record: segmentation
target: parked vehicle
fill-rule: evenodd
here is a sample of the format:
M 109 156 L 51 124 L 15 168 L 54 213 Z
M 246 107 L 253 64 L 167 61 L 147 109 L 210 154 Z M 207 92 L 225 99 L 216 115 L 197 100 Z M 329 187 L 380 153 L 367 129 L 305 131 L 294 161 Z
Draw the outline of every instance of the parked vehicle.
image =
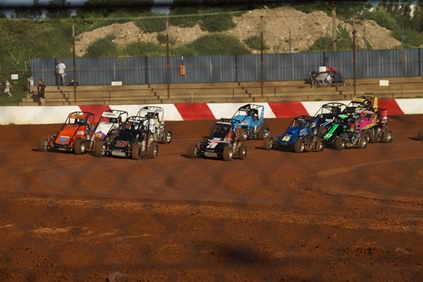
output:
M 266 137 L 270 134 L 270 129 L 264 126 L 264 105 L 246 104 L 239 108 L 232 117 L 232 120 L 235 122 L 234 125 L 236 129 L 240 124 L 241 136 L 242 140 L 255 139 L 262 139 Z
M 310 86 L 315 88 L 320 87 L 341 86 L 345 85 L 344 79 L 341 73 L 335 67 L 331 66 L 326 66 L 328 67 L 320 67 L 318 72 L 314 71 L 310 72 L 309 75 Z
M 87 146 L 89 145 L 91 137 L 93 133 L 93 125 L 95 120 L 95 116 L 93 113 L 80 111 L 76 111 L 69 114 L 59 132 L 56 134 L 40 140 L 37 145 L 38 150 L 42 152 L 51 151 L 58 151 L 73 152 L 78 155 L 83 154 L 87 152 Z
M 299 153 L 307 151 L 321 152 L 324 148 L 323 139 L 317 135 L 317 130 L 318 132 L 316 121 L 320 118 L 311 116 L 306 116 L 302 115 L 294 118 L 292 122 L 285 132 L 280 136 L 270 136 L 264 139 L 263 143 L 263 147 L 268 150 L 275 149 L 280 149 L 284 147 L 291 148 L 294 152 Z
M 191 158 L 212 158 L 221 159 L 228 161 L 236 158 L 242 160 L 246 159 L 247 151 L 247 146 L 241 141 L 239 122 L 232 119 L 220 119 L 214 125 L 209 136 L 205 137 L 200 141 L 189 149 L 188 156 Z
M 149 129 L 148 124 L 145 124 L 143 118 L 139 116 L 129 116 L 118 130 L 118 134 L 109 143 L 107 140 L 96 142 L 95 154 L 99 157 L 105 156 L 109 156 L 131 158 L 135 160 L 142 158 L 153 158 L 157 157 L 159 148 L 157 142 L 154 142 L 153 135 Z
M 103 112 L 93 131 L 87 151 L 92 152 L 94 151 L 96 146 L 96 142 L 102 141 L 105 142 L 110 142 L 118 134 L 118 130 L 121 125 L 126 119 L 128 116 L 128 112 L 120 110 L 108 110 Z
M 170 144 L 172 140 L 172 134 L 171 130 L 166 129 L 164 119 L 164 108 L 157 106 L 145 106 L 138 111 L 137 116 L 143 117 L 145 119 L 145 123 L 148 123 L 151 133 L 152 131 L 154 141 L 160 143 L 166 144 Z

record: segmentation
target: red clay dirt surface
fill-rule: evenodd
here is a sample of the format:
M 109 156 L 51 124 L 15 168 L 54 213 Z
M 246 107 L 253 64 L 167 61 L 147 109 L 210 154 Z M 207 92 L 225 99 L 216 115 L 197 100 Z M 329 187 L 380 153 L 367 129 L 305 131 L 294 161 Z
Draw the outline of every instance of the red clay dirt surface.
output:
M 366 149 L 347 149 L 340 151 L 327 148 L 322 152 L 295 153 L 290 151 L 265 151 L 260 140 L 247 141 L 248 154 L 245 160 L 188 159 L 188 148 L 208 133 L 214 121 L 167 122 L 173 133 L 173 143 L 159 146 L 159 156 L 155 159 L 136 160 L 57 152 L 37 152 L 36 145 L 38 140 L 59 130 L 60 125 L 20 125 L 0 126 L 0 281 L 282 281 L 423 281 L 423 141 L 417 139 L 417 131 L 423 127 L 423 115 L 403 115 L 389 117 L 389 124 L 394 133 L 394 141 L 390 143 L 370 143 Z M 265 121 L 272 134 L 281 134 L 289 124 L 289 119 L 270 119 Z

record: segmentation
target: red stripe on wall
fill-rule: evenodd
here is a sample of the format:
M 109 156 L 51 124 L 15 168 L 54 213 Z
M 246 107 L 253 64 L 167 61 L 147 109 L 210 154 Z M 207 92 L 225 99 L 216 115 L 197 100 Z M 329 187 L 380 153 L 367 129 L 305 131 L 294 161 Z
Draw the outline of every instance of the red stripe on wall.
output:
M 183 120 L 214 120 L 215 118 L 212 112 L 208 106 L 207 104 L 175 104 L 175 106 L 178 111 L 182 117 Z
M 304 106 L 303 106 L 301 102 L 274 102 L 272 103 L 268 103 L 274 114 L 275 114 L 276 118 L 286 118 L 293 117 L 301 115 L 308 115 L 308 113 Z
M 97 122 L 100 118 L 103 112 L 111 109 L 109 105 L 101 105 L 83 106 L 82 105 L 78 107 L 80 107 L 81 111 L 94 113 L 95 115 L 95 122 Z
M 378 107 L 381 108 L 387 109 L 388 113 L 388 115 L 400 115 L 404 114 L 404 113 L 397 103 L 395 99 L 379 99 L 378 103 Z

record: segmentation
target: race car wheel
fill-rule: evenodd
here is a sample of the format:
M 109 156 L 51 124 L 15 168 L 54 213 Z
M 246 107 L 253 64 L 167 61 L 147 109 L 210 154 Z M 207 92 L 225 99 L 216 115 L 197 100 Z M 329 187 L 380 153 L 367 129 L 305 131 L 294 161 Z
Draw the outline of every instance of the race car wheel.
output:
M 248 134 L 247 130 L 242 130 L 241 133 L 240 138 L 241 136 L 241 141 L 246 141 L 248 138 Z
M 233 152 L 232 147 L 227 146 L 229 147 L 224 147 L 223 154 L 223 159 L 224 161 L 228 161 L 232 160 L 233 156 Z
M 152 142 L 152 143 L 149 149 L 149 157 L 152 158 L 156 158 L 158 155 L 159 147 L 157 143 L 158 142 Z
M 263 142 L 263 145 L 264 149 L 269 150 L 275 149 L 274 148 L 274 141 L 273 137 L 266 137 Z
M 74 153 L 77 155 L 85 154 L 86 152 L 86 147 L 85 140 L 81 138 L 77 138 L 74 145 Z
M 247 152 L 247 148 L 245 144 L 241 144 L 240 148 L 239 149 L 239 158 L 240 160 L 244 160 L 246 158 Z
M 367 146 L 369 142 L 369 138 L 368 134 L 362 134 L 360 137 L 358 147 L 360 149 L 365 149 Z
M 304 152 L 305 148 L 305 145 L 302 139 L 299 139 L 295 142 L 294 147 L 294 152 L 299 153 L 300 153 Z
M 139 160 L 141 156 L 141 143 L 139 142 L 135 142 L 137 143 L 134 143 L 132 148 L 131 155 L 132 159 L 135 160 Z
M 420 129 L 418 132 L 418 139 L 423 140 L 423 129 Z
M 94 146 L 94 152 L 95 156 L 100 157 L 104 157 L 105 155 L 105 148 L 104 141 L 100 139 L 99 139 L 95 141 Z
M 189 158 L 196 158 L 198 157 L 199 149 L 198 145 L 193 145 L 195 146 L 192 146 L 189 150 L 188 154 Z
M 166 131 L 164 137 L 164 141 L 163 139 L 164 144 L 170 144 L 172 140 L 172 132 L 170 131 Z
M 322 139 L 317 139 L 316 144 L 316 151 L 319 152 L 323 151 L 324 149 L 324 144 Z
M 327 134 L 328 130 L 329 129 L 325 126 L 320 126 L 318 129 L 318 133 L 316 134 L 320 137 L 324 137 Z
M 47 152 L 49 148 L 48 147 L 48 140 L 49 139 L 45 138 L 40 140 L 39 141 L 37 145 L 37 147 L 38 151 L 43 152 Z
M 340 137 L 336 138 L 335 142 L 334 146 L 335 144 L 335 149 L 339 150 L 340 151 L 346 148 L 346 142 L 344 138 L 343 137 Z
M 387 126 L 384 130 L 383 137 L 383 142 L 388 143 L 392 142 L 394 137 L 393 134 L 393 133 Z
M 269 128 L 265 128 L 262 126 L 259 131 L 259 135 L 258 137 L 263 140 L 264 139 L 270 135 L 270 131 Z

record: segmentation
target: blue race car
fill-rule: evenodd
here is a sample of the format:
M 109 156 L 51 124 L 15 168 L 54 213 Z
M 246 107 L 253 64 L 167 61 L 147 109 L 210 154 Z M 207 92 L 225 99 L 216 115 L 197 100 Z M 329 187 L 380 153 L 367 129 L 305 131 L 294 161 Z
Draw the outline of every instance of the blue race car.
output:
M 263 147 L 268 150 L 275 149 L 280 149 L 284 147 L 291 148 L 294 152 L 301 153 L 306 151 L 310 151 L 321 152 L 324 148 L 324 144 L 322 138 L 317 136 L 316 117 L 310 116 L 306 116 L 302 115 L 294 118 L 291 124 L 285 132 L 280 136 L 270 136 L 265 138 L 263 143 Z
M 263 139 L 270 135 L 270 129 L 264 126 L 264 105 L 246 104 L 239 108 L 232 117 L 231 119 L 237 121 L 237 124 L 234 125 L 236 129 L 240 124 L 241 134 L 241 140 L 254 139 Z

